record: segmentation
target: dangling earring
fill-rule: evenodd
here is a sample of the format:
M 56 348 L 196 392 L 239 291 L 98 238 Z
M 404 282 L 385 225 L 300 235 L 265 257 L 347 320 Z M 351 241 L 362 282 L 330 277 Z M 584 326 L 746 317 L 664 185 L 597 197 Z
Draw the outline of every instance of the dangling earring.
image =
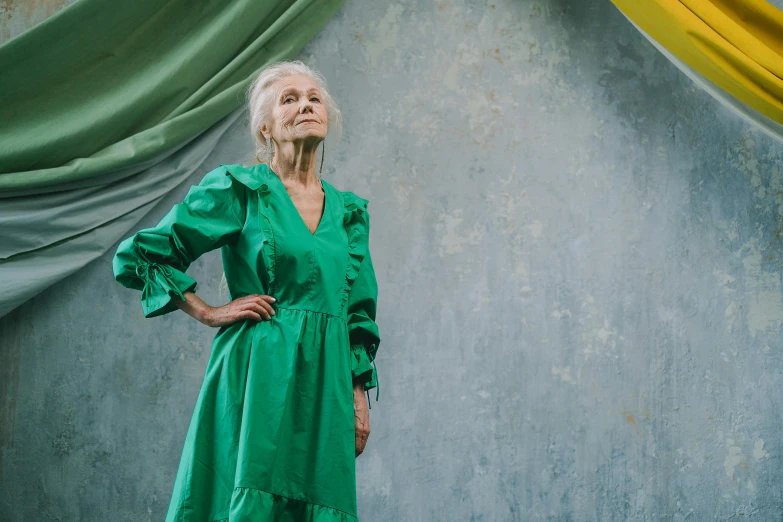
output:
M 267 164 L 271 169 L 272 155 L 272 146 L 270 137 L 266 137 L 267 158 Z
M 320 177 L 320 173 L 322 172 L 323 164 L 325 153 L 325 139 L 322 143 L 322 152 L 321 163 L 319 173 L 319 179 Z

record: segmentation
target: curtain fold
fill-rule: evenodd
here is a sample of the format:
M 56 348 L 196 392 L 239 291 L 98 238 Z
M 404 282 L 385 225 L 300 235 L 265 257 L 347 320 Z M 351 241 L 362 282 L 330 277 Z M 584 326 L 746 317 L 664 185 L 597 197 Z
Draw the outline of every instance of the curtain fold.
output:
M 710 84 L 726 93 L 763 117 L 749 120 L 769 120 L 783 125 L 783 12 L 763 0 L 612 0 L 615 6 L 645 35 Z M 747 116 L 753 112 L 743 111 Z
M 154 166 L 115 184 L 93 190 L 86 196 L 88 209 L 79 203 L 80 192 L 69 194 L 57 205 L 41 211 L 24 211 L 16 213 L 15 220 L 9 220 L 4 201 L 13 200 L 0 200 L 0 227 L 3 239 L 1 248 L 4 254 L 13 253 L 0 261 L 0 318 L 18 306 L 101 256 L 134 228 L 137 224 L 166 194 L 188 180 L 196 170 L 210 171 L 211 166 L 203 164 L 225 132 L 244 114 L 245 109 L 240 107 L 181 149 L 165 158 Z
M 631 20 L 628 21 L 654 46 L 679 69 L 695 83 L 739 117 L 764 132 L 772 138 L 783 142 L 783 124 L 776 122 L 735 98 L 711 82 L 668 51 Z
M 102 0 L 80 0 L 0 47 L 0 153 L 0 198 L 25 194 L 55 191 L 62 183 L 96 178 L 93 184 L 101 184 L 100 176 L 144 161 L 199 134 L 241 104 L 251 76 L 264 64 L 293 57 L 339 8 L 343 0 L 205 0 L 195 3 L 186 0 L 117 2 Z
M 202 165 L 224 133 L 246 113 L 244 93 L 253 75 L 266 64 L 293 58 L 339 8 L 343 0 L 206 0 L 196 3 L 174 0 L 167 2 L 142 1 L 113 3 L 105 0 L 80 0 L 24 33 L 0 46 L 0 275 L 0 317 L 101 255 L 128 233 L 169 192 L 188 179 L 195 170 L 212 168 Z

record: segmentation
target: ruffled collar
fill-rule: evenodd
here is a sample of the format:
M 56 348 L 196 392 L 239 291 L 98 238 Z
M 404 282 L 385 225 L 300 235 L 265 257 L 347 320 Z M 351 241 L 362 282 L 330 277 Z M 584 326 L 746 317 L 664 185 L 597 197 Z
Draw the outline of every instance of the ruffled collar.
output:
M 248 167 L 238 164 L 221 164 L 233 177 L 252 190 L 258 190 L 263 185 L 270 180 L 270 176 L 275 176 L 275 174 L 271 173 L 266 164 L 259 164 L 254 166 Z
M 269 168 L 266 164 L 259 164 L 248 167 L 238 164 L 221 164 L 233 177 L 252 190 L 259 190 L 267 193 L 271 192 L 270 184 L 275 184 L 279 183 L 282 187 L 282 180 L 274 173 Z M 325 187 L 332 187 L 325 179 L 320 178 Z

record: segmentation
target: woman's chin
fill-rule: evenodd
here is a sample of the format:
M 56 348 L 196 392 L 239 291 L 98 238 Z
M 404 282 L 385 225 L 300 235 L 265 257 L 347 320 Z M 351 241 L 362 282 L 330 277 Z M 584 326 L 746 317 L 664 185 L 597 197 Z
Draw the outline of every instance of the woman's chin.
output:
M 320 142 L 324 140 L 326 136 L 326 132 L 316 129 L 302 129 L 298 134 L 298 139 L 305 141 L 314 141 L 316 140 Z

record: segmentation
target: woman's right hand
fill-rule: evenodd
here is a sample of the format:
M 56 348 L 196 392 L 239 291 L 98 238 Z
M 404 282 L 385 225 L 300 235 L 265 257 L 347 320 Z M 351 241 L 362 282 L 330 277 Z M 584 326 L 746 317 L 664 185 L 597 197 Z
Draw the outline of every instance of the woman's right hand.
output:
M 272 296 L 260 294 L 252 294 L 234 300 L 222 306 L 216 307 L 208 306 L 203 315 L 202 323 L 208 326 L 215 327 L 219 327 L 231 324 L 241 320 L 250 319 L 257 321 L 263 320 L 269 320 L 276 313 L 270 304 L 276 301 Z

